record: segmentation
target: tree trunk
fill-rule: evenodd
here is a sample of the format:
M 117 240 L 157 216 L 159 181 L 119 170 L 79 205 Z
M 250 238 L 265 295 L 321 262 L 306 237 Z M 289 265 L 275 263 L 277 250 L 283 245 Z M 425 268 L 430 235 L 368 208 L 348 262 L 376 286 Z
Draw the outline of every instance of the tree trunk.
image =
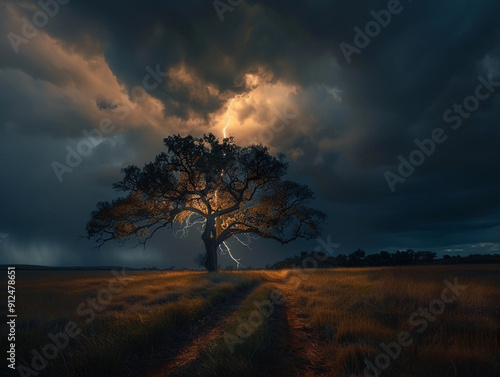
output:
M 215 219 L 208 218 L 206 222 L 205 229 L 202 235 L 202 239 L 205 245 L 206 257 L 205 266 L 208 271 L 217 271 L 218 267 L 217 258 L 217 245 L 216 238 Z
M 214 240 L 204 240 L 206 255 L 205 268 L 206 266 L 207 271 L 217 271 L 218 266 L 217 261 L 217 246 Z

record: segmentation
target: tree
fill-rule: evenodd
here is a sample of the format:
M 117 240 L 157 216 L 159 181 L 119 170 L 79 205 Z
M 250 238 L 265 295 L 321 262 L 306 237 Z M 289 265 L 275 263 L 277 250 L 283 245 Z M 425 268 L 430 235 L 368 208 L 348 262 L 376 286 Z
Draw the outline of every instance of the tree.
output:
M 117 191 L 126 192 L 127 196 L 108 202 L 99 202 L 87 226 L 87 237 L 96 241 L 98 247 L 111 240 L 120 240 L 124 242 L 134 236 L 144 245 L 159 229 L 178 223 L 185 223 L 185 230 L 194 224 L 203 224 L 202 238 L 205 248 L 205 267 L 210 271 L 217 270 L 217 250 L 228 238 L 242 234 L 254 234 L 286 244 L 298 238 L 313 239 L 320 235 L 320 227 L 326 217 L 323 212 L 308 207 L 314 194 L 308 186 L 284 179 L 288 166 L 284 155 L 280 154 L 276 157 L 270 155 L 267 147 L 256 145 L 245 147 L 237 146 L 232 138 L 226 138 L 221 141 L 211 133 L 201 138 L 174 136 L 163 139 L 167 151 L 156 156 L 155 160 L 144 165 L 142 169 L 133 165 L 123 169 L 124 178 L 113 186 Z
M 349 253 L 348 260 L 350 265 L 354 267 L 358 267 L 362 265 L 363 259 L 364 258 L 366 254 L 365 251 L 361 250 L 362 249 L 357 249 L 356 251 L 350 254 Z
M 414 260 L 415 253 L 413 249 L 409 249 L 405 251 L 403 250 L 399 250 L 395 252 L 392 256 L 392 259 L 396 265 L 409 265 L 413 264 Z
M 415 254 L 415 262 L 419 262 L 428 263 L 432 262 L 436 257 L 437 254 L 435 252 L 425 251 L 417 251 Z

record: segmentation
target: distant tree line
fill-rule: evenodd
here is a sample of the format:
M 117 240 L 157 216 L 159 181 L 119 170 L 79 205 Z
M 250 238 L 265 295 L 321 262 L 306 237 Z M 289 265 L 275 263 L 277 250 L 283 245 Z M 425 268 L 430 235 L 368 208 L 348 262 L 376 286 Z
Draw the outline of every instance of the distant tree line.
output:
M 302 252 L 297 256 L 287 258 L 270 266 L 265 266 L 269 269 L 286 269 L 299 266 L 320 268 L 343 267 L 364 267 L 387 266 L 430 265 L 433 264 L 467 264 L 490 263 L 500 263 L 500 254 L 475 254 L 464 257 L 445 255 L 443 259 L 436 259 L 437 253 L 428 251 L 400 250 L 393 253 L 385 251 L 367 255 L 364 250 L 359 249 L 348 255 L 340 254 L 336 256 L 328 256 L 322 252 Z M 309 258 L 315 258 L 314 267 L 308 262 Z

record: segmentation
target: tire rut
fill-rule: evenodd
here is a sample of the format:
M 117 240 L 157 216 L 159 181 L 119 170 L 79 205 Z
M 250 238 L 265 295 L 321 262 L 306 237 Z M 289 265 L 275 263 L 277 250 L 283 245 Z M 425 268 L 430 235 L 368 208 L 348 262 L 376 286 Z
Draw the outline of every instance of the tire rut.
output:
M 289 377 L 293 376 L 310 377 L 336 376 L 332 363 L 327 358 L 324 351 L 322 342 L 319 338 L 318 334 L 314 334 L 308 325 L 307 318 L 297 296 L 291 288 L 285 284 L 277 284 L 285 299 L 285 303 L 276 307 L 276 315 L 275 313 L 276 324 L 275 332 L 277 339 L 276 343 L 273 347 L 275 352 L 280 356 L 281 362 L 272 369 L 269 369 L 268 377 Z
M 225 325 L 233 319 L 242 303 L 259 285 L 256 285 L 241 292 L 234 293 L 228 301 L 211 309 L 201 318 L 193 322 L 190 327 L 182 333 L 180 338 L 175 334 L 164 349 L 161 359 L 157 359 L 142 368 L 143 373 L 134 373 L 133 376 L 150 377 L 161 377 L 174 376 L 186 366 L 193 361 L 197 359 L 202 349 L 215 340 L 222 337 Z

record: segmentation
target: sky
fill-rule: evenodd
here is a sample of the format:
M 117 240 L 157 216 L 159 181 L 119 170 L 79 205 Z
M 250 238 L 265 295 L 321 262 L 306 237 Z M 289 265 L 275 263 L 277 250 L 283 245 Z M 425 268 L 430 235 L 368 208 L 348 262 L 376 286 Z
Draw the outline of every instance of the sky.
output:
M 61 266 L 88 265 L 120 265 L 132 267 L 194 267 L 193 259 L 204 250 L 196 228 L 183 240 L 176 228 L 163 230 L 143 248 L 113 243 L 95 251 L 93 242 L 84 238 L 86 225 L 97 202 L 118 197 L 111 185 L 121 179 L 120 169 L 132 164 L 142 166 L 164 150 L 162 139 L 174 134 L 201 136 L 209 131 L 219 137 L 232 135 L 238 144 L 263 143 L 274 154 L 284 152 L 290 164 L 288 178 L 309 185 L 317 195 L 313 205 L 329 215 L 321 239 L 295 242 L 285 246 L 269 240 L 254 240 L 250 250 L 233 240 L 229 246 L 245 266 L 261 267 L 302 251 L 320 250 L 348 254 L 359 248 L 372 252 L 412 248 L 453 255 L 500 252 L 500 154 L 499 150 L 500 88 L 500 4 L 497 0 L 379 1 L 185 0 L 181 1 L 109 0 L 0 0 L 0 264 L 22 263 Z M 219 257 L 221 266 L 235 265 L 226 254 Z M 325 249 L 328 240 L 335 248 Z

